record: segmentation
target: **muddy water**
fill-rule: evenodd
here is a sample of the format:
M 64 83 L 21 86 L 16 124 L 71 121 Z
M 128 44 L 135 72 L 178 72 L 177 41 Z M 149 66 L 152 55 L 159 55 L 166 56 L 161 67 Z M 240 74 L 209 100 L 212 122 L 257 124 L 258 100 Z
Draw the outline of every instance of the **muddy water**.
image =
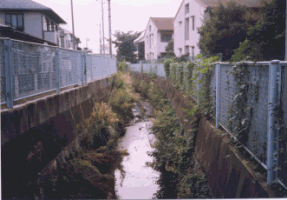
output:
M 140 115 L 140 110 L 138 106 L 134 106 L 133 113 L 135 118 L 127 128 L 126 133 L 119 141 L 119 150 L 127 150 L 130 155 L 124 158 L 123 162 L 124 170 L 126 171 L 126 175 L 121 185 L 120 171 L 115 171 L 116 183 L 116 189 L 119 199 L 151 199 L 156 192 L 159 188 L 156 182 L 157 178 L 159 177 L 159 173 L 155 171 L 150 167 L 146 166 L 146 162 L 152 162 L 152 158 L 147 153 L 153 151 L 153 148 L 150 146 L 157 140 L 153 134 L 149 134 L 152 123 L 148 118 L 144 120 L 139 117 L 135 117 Z M 149 115 L 150 105 L 146 102 L 142 102 L 142 103 L 147 111 L 147 115 Z

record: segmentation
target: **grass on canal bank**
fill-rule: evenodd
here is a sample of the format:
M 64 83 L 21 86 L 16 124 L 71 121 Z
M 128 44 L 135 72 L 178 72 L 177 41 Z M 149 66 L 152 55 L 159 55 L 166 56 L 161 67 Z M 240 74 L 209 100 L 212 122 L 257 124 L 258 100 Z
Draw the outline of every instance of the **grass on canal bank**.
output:
M 193 158 L 194 150 L 194 143 L 188 144 L 184 136 L 183 131 L 175 112 L 166 96 L 166 91 L 157 86 L 156 82 L 154 81 L 155 77 L 148 77 L 144 80 L 138 77 L 133 78 L 133 85 L 136 91 L 141 94 L 144 98 L 148 98 L 155 111 L 155 120 L 153 121 L 152 132 L 157 137 L 157 141 L 154 145 L 154 151 L 149 153 L 155 160 L 151 163 L 147 164 L 161 173 L 160 177 L 157 181 L 161 189 L 155 194 L 154 198 L 167 198 L 171 199 L 178 198 L 178 199 L 185 198 L 212 198 L 206 177 L 203 173 L 198 170 Z M 196 109 L 189 112 L 189 123 L 193 124 L 190 137 L 194 138 L 197 134 L 200 115 L 200 111 Z
M 69 149 L 70 156 L 62 161 L 57 160 L 53 175 L 45 178 L 45 194 L 46 198 L 81 198 L 104 199 L 108 198 L 113 199 L 117 198 L 115 191 L 115 182 L 114 171 L 119 168 L 123 180 L 125 173 L 121 164 L 124 157 L 129 154 L 125 151 L 117 151 L 118 139 L 124 134 L 126 124 L 133 118 L 132 111 L 133 106 L 140 98 L 135 94 L 131 84 L 131 78 L 126 74 L 119 72 L 113 79 L 112 88 L 107 102 L 95 103 L 94 104 L 91 116 L 78 124 L 74 130 L 75 140 L 78 141 L 79 146 L 74 146 Z

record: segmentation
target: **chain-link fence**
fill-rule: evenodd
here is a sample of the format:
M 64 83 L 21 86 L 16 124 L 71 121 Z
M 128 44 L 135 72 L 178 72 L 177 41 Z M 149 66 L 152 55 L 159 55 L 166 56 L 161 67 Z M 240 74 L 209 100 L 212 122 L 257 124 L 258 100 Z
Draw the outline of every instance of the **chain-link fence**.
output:
M 279 177 L 284 184 L 287 185 L 287 136 L 287 62 L 285 62 L 281 64 L 282 68 L 282 80 L 281 85 L 282 83 L 281 90 L 281 114 L 279 117 L 281 127 L 280 128 L 279 147 L 278 146 L 279 156 L 279 169 L 278 174 L 280 175 Z
M 58 48 L 50 46 L 26 42 L 7 39 L 0 39 L 0 50 L 1 80 L 1 105 L 7 103 L 8 108 L 13 107 L 13 101 L 56 90 L 59 92 L 61 88 L 77 85 L 84 85 L 97 79 L 112 75 L 117 72 L 116 58 L 102 55 L 88 54 L 83 52 Z
M 6 102 L 5 93 L 6 95 L 6 84 L 5 67 L 5 63 L 4 58 L 5 60 L 4 53 L 4 40 L 0 40 L 0 58 L 1 74 L 1 83 L 0 81 L 1 87 L 1 104 Z
M 211 67 L 210 77 L 206 80 L 210 86 L 208 89 L 210 102 L 211 111 L 215 113 L 212 117 L 217 121 L 217 127 L 221 126 L 240 142 L 249 153 L 267 170 L 268 178 L 268 184 L 272 181 L 276 180 L 283 186 L 287 185 L 287 154 L 286 156 L 287 147 L 287 62 L 277 62 L 277 64 L 271 64 L 274 62 L 257 62 L 256 64 L 251 62 L 246 62 L 241 64 L 219 63 L 215 66 Z M 204 83 L 200 84 L 195 81 L 187 80 L 186 75 L 183 82 L 183 86 L 189 89 L 190 93 L 195 100 L 200 103 L 204 97 L 200 96 L 200 91 L 205 87 Z M 175 70 L 173 69 L 174 65 L 171 65 L 170 72 L 171 74 L 169 78 L 173 80 L 177 80 L 179 73 L 179 67 Z M 141 72 L 141 68 L 139 64 L 131 65 L 131 69 L 135 71 Z M 149 73 L 148 66 L 142 65 L 143 71 Z M 197 80 L 204 79 L 204 74 L 199 74 Z M 185 64 L 184 69 L 184 73 L 190 73 Z M 165 77 L 160 72 L 159 75 Z M 199 73 L 195 72 L 192 69 L 192 73 Z M 275 105 L 272 107 L 271 102 Z

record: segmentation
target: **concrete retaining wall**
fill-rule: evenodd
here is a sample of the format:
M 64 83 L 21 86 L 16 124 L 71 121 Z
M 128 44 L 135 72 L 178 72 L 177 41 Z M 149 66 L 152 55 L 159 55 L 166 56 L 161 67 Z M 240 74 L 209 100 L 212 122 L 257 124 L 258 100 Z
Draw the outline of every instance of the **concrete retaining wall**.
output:
M 223 132 L 218 130 L 204 118 L 201 116 L 198 134 L 194 140 L 195 144 L 195 157 L 203 170 L 207 176 L 211 191 L 214 198 L 243 198 L 266 197 L 275 197 L 274 192 L 267 185 L 262 175 L 255 175 L 254 167 L 251 162 L 244 157 L 222 134 L 218 134 L 218 132 Z M 175 110 L 182 126 L 184 127 L 186 139 L 188 137 L 191 126 L 190 122 L 187 121 L 188 115 L 183 109 L 192 109 L 193 105 L 189 105 L 189 99 L 185 94 L 180 92 L 174 87 L 170 81 L 157 76 L 156 82 L 159 86 L 165 89 L 167 96 Z M 143 75 L 136 72 L 131 72 L 132 75 L 144 80 L 149 83 L 151 79 L 148 74 Z
M 55 121 L 55 126 L 62 125 L 62 123 L 68 123 L 72 128 L 80 120 L 81 120 L 83 116 L 88 117 L 91 111 L 89 104 L 92 98 L 99 100 L 104 97 L 107 93 L 109 84 L 108 78 L 105 78 L 88 84 L 88 85 L 81 87 L 74 88 L 63 92 L 59 94 L 50 95 L 43 98 L 28 102 L 24 104 L 18 105 L 11 109 L 5 109 L 1 111 L 1 145 L 2 145 L 13 138 L 26 132 L 33 128 L 46 123 L 50 120 Z M 67 128 L 68 125 L 64 127 Z
M 65 91 L 61 93 L 48 96 L 16 106 L 12 109 L 1 110 L 1 128 L 2 170 L 2 199 L 11 199 L 17 194 L 19 198 L 24 198 L 20 193 L 27 194 L 28 186 L 31 182 L 46 165 L 52 160 L 67 146 L 72 142 L 74 137 L 73 130 L 76 124 L 82 120 L 89 117 L 91 113 L 93 104 L 92 98 L 98 101 L 105 100 L 109 93 L 111 80 L 105 78 L 88 84 L 88 85 L 75 88 Z

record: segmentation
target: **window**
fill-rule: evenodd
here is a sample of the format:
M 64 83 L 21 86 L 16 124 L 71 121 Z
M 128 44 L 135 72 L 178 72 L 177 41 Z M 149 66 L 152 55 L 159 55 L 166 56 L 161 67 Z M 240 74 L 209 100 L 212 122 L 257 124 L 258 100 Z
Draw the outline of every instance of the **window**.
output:
M 54 26 L 54 22 L 51 21 L 51 31 L 54 32 L 55 30 Z
M 193 61 L 194 59 L 194 46 L 191 47 L 192 49 L 191 55 Z
M 195 28 L 195 16 L 190 17 L 192 18 L 192 30 L 196 29 Z
M 188 14 L 189 12 L 189 4 L 186 4 L 185 7 L 185 14 Z
M 189 40 L 189 18 L 186 18 L 185 21 L 185 40 Z
M 189 54 L 189 46 L 185 46 L 185 53 L 186 55 Z
M 149 27 L 149 31 L 151 31 L 151 24 Z
M 151 33 L 150 38 L 150 44 L 149 42 L 150 45 L 150 49 L 152 47 L 153 39 L 153 35 Z
M 168 42 L 172 39 L 172 35 L 170 34 L 161 34 L 161 42 Z
M 5 14 L 5 24 L 12 27 L 13 28 L 19 31 L 24 31 L 24 25 L 23 14 Z
M 47 17 L 44 17 L 44 28 L 43 26 L 44 31 L 52 31 L 50 32 L 58 31 L 58 27 L 56 23 L 55 23 Z
M 182 50 L 183 49 L 179 48 L 180 57 L 182 54 Z

